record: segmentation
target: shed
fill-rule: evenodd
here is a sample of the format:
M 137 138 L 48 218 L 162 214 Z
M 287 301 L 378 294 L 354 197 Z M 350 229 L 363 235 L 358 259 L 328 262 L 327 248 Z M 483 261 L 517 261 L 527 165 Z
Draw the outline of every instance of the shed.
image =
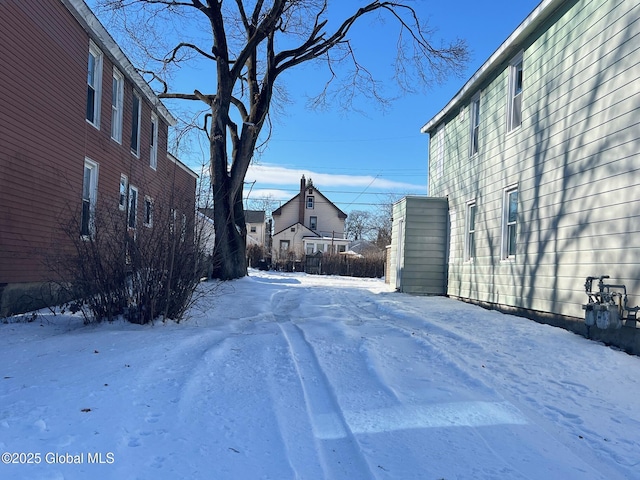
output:
M 425 295 L 445 295 L 447 279 L 448 200 L 444 198 L 437 198 L 413 196 L 407 196 L 394 204 L 393 217 L 392 238 L 389 269 L 390 283 L 400 292 Z

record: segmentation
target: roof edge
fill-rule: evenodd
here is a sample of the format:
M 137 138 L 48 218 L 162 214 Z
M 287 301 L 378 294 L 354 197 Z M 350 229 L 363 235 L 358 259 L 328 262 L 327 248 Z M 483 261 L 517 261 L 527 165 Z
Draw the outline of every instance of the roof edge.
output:
M 60 0 L 63 4 L 76 19 L 88 32 L 93 40 L 97 40 L 101 45 L 115 60 L 118 66 L 133 80 L 137 87 L 141 90 L 145 97 L 157 110 L 166 122 L 172 126 L 176 125 L 177 121 L 164 105 L 149 85 L 140 74 L 129 59 L 93 12 L 83 0 Z
M 543 0 L 523 21 L 516 29 L 498 48 L 489 58 L 472 76 L 446 105 L 443 109 L 439 112 L 420 129 L 420 133 L 428 133 L 433 130 L 450 111 L 454 109 L 469 92 L 477 87 L 493 70 L 493 68 L 503 62 L 511 53 L 513 47 L 519 43 L 557 10 L 557 8 L 567 0 Z
M 181 161 L 176 157 L 175 156 L 168 152 L 167 151 L 167 156 L 169 160 L 196 179 L 200 178 L 199 177 L 198 174 Z

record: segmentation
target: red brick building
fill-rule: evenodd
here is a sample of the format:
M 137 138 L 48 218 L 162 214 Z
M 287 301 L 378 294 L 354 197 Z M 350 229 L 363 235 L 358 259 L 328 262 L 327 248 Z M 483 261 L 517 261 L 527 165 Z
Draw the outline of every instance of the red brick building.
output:
M 167 152 L 168 128 L 175 120 L 135 69 L 115 42 L 82 0 L 5 0 L 0 3 L 0 88 L 3 100 L 0 110 L 0 316 L 35 307 L 44 282 L 52 277 L 44 261 L 47 252 L 70 241 L 60 228 L 76 215 L 79 236 L 91 234 L 93 212 L 98 204 L 110 204 L 125 215 L 131 229 L 144 229 L 152 222 L 155 199 L 172 197 L 183 215 L 194 216 L 197 175 Z

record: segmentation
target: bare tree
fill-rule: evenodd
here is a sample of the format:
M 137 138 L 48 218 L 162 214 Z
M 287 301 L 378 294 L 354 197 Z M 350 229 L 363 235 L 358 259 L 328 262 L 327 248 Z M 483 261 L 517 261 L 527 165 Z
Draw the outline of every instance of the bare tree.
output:
M 354 210 L 349 213 L 345 222 L 345 230 L 347 237 L 353 240 L 369 239 L 372 231 L 374 227 L 373 222 L 373 216 L 371 212 L 362 210 Z
M 167 39 L 151 33 L 160 18 L 178 18 L 180 22 L 197 22 L 182 31 L 183 38 L 162 56 L 156 56 L 151 48 L 147 53 L 160 63 L 147 62 L 146 71 L 163 85 L 160 97 L 196 100 L 204 103 L 207 111 L 203 128 L 208 137 L 210 149 L 210 168 L 214 205 L 215 242 L 213 271 L 216 278 L 231 279 L 246 275 L 245 243 L 246 233 L 243 206 L 244 178 L 257 146 L 260 133 L 269 120 L 270 109 L 277 107 L 278 80 L 284 72 L 304 63 L 316 60 L 324 62 L 329 71 L 329 81 L 312 103 L 316 106 L 337 101 L 348 106 L 357 93 L 384 102 L 379 83 L 357 58 L 349 37 L 352 28 L 361 18 L 376 13 L 389 15 L 398 24 L 397 51 L 395 78 L 403 89 L 410 89 L 415 85 L 438 81 L 453 72 L 459 72 L 467 59 L 467 46 L 460 40 L 436 46 L 431 41 L 432 32 L 421 23 L 415 10 L 405 2 L 376 1 L 366 2 L 338 24 L 330 24 L 329 0 L 99 0 L 102 5 L 130 17 L 136 11 L 137 25 L 143 24 L 140 44 L 162 46 Z M 165 74 L 169 65 L 194 59 L 207 60 L 215 67 L 215 74 L 202 76 L 202 88 L 189 92 L 171 92 Z M 338 82 L 340 64 L 349 66 L 349 73 Z M 186 32 L 198 31 L 188 40 Z

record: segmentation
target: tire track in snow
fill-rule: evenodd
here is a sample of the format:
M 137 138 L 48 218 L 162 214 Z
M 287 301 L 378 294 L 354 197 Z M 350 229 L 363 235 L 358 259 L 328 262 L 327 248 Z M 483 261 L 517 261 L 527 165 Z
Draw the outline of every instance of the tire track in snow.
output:
M 300 304 L 305 304 L 306 290 L 298 289 L 276 292 L 272 298 L 273 313 L 287 343 L 302 389 L 305 403 L 315 440 L 316 448 L 318 452 L 325 479 L 369 479 L 376 478 L 363 455 L 359 445 L 344 418 L 333 389 L 318 360 L 312 347 L 306 339 L 303 332 L 292 320 L 294 313 Z
M 460 320 L 469 313 L 468 308 L 478 308 L 463 304 L 449 313 L 449 318 L 457 320 L 449 324 L 441 315 L 431 319 L 428 312 L 417 307 L 404 305 L 402 310 L 412 312 L 398 315 L 389 304 L 385 301 L 374 303 L 371 308 L 380 310 L 382 319 L 394 320 L 388 325 L 423 344 L 435 352 L 440 352 L 446 360 L 459 371 L 514 405 L 534 424 L 569 452 L 585 461 L 585 476 L 604 475 L 598 478 L 619 478 L 619 473 L 611 470 L 606 463 L 595 462 L 585 453 L 590 450 L 599 452 L 600 448 L 597 443 L 592 443 L 586 451 L 575 440 L 580 437 L 585 442 L 589 436 L 597 437 L 597 433 L 585 427 L 579 415 L 559 408 L 566 400 L 549 393 L 548 385 L 553 379 L 539 378 L 539 372 L 545 369 L 544 363 L 551 359 L 538 357 L 531 350 L 524 352 L 522 346 L 527 340 L 517 328 L 508 324 L 506 318 L 500 318 L 498 327 L 501 331 L 493 336 L 489 330 L 479 333 L 484 326 L 474 328 L 469 320 Z M 504 348 L 502 353 L 487 349 L 502 338 L 510 338 L 510 345 L 497 345 Z M 619 465 L 626 466 L 613 447 L 608 453 Z M 585 400 L 585 392 L 573 399 L 575 406 Z M 498 369 L 485 369 L 485 364 L 490 365 L 494 358 Z M 491 443 L 479 432 L 488 448 Z M 479 310 L 484 313 L 498 315 L 503 314 Z M 533 391 L 537 392 L 534 399 L 529 393 Z M 515 350 L 518 354 L 511 354 L 509 350 Z M 413 302 L 419 297 L 410 297 Z M 501 452 L 493 451 L 498 457 Z M 579 384 L 573 383 L 574 388 Z

